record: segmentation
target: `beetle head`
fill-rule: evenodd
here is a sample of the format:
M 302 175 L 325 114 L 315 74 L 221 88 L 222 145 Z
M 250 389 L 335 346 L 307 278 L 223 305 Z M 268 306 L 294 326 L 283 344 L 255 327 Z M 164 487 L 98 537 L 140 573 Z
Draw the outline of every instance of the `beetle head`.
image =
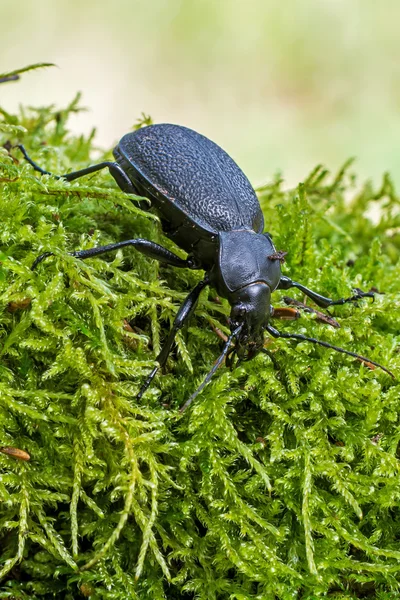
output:
M 271 290 L 267 284 L 260 282 L 256 282 L 238 290 L 235 294 L 230 317 L 232 331 L 243 324 L 239 334 L 236 338 L 235 352 L 240 360 L 250 360 L 260 352 L 263 346 L 264 340 L 264 331 L 269 319 L 270 311 L 270 302 Z

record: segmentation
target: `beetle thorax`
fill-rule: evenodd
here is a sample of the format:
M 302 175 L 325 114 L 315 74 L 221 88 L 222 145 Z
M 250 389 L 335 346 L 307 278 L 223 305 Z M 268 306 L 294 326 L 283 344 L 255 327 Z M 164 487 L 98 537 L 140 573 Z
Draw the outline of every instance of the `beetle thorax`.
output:
M 279 261 L 270 258 L 276 251 L 268 234 L 259 234 L 250 230 L 238 230 L 219 233 L 219 249 L 218 260 L 215 266 L 215 273 L 213 280 L 219 293 L 229 300 L 230 304 L 234 305 L 236 295 L 252 284 L 265 283 L 271 291 L 275 290 L 279 282 L 281 274 Z

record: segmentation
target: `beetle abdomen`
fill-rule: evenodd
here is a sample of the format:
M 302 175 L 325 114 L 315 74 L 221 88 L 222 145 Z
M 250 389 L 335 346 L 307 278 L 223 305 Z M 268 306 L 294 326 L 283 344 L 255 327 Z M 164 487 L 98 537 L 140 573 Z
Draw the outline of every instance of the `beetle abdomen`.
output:
M 263 217 L 259 203 L 251 184 L 238 166 L 225 151 L 209 139 L 186 127 L 168 124 L 159 124 L 142 128 L 123 137 L 116 150 L 123 155 L 154 188 L 177 207 L 189 218 L 209 231 L 229 231 L 233 229 L 246 228 L 259 232 L 263 231 Z

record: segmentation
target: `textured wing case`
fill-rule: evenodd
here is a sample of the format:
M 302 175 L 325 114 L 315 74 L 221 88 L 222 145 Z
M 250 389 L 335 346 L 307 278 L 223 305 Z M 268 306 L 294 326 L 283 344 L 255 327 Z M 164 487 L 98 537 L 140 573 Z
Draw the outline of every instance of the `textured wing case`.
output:
M 119 149 L 141 174 L 164 196 L 189 217 L 209 231 L 229 231 L 234 229 L 247 228 L 260 233 L 263 229 L 263 217 L 257 197 L 248 179 L 227 153 L 209 139 L 185 127 L 168 124 L 162 124 L 145 127 L 123 137 L 120 142 Z

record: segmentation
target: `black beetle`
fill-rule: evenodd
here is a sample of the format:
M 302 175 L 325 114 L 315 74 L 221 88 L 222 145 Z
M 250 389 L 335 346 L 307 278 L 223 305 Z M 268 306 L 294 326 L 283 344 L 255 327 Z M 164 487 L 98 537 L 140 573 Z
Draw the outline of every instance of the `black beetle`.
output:
M 193 312 L 201 291 L 208 285 L 212 285 L 221 297 L 226 298 L 232 307 L 230 318 L 231 335 L 227 339 L 222 353 L 202 384 L 180 410 L 185 409 L 203 388 L 226 356 L 237 354 L 239 360 L 250 360 L 262 350 L 264 330 L 274 337 L 292 338 L 321 345 L 349 355 L 381 368 L 393 376 L 385 367 L 367 358 L 319 340 L 298 334 L 281 333 L 268 324 L 272 308 L 270 304 L 271 293 L 278 289 L 298 288 L 322 308 L 354 301 L 366 296 L 374 298 L 373 293 L 359 290 L 352 297 L 335 300 L 325 297 L 282 275 L 280 265 L 285 253 L 277 252 L 268 233 L 263 233 L 264 219 L 256 194 L 243 172 L 224 150 L 204 136 L 186 127 L 169 124 L 159 124 L 144 127 L 123 137 L 113 152 L 116 162 L 105 162 L 58 177 L 70 181 L 107 167 L 120 188 L 125 192 L 148 197 L 160 216 L 164 233 L 189 254 L 187 259 L 182 259 L 167 249 L 149 240 L 134 239 L 91 249 L 70 253 L 75 257 L 85 259 L 130 245 L 149 257 L 179 268 L 203 269 L 207 274 L 188 295 L 179 309 L 167 341 L 157 358 L 158 365 L 151 372 L 139 393 L 139 399 L 148 387 L 159 368 L 164 366 L 171 351 L 176 333 L 186 323 Z M 26 159 L 39 173 L 52 175 L 30 159 L 23 146 L 18 145 Z M 46 252 L 37 258 L 32 268 L 52 253 Z M 229 348 L 234 339 L 235 347 Z

